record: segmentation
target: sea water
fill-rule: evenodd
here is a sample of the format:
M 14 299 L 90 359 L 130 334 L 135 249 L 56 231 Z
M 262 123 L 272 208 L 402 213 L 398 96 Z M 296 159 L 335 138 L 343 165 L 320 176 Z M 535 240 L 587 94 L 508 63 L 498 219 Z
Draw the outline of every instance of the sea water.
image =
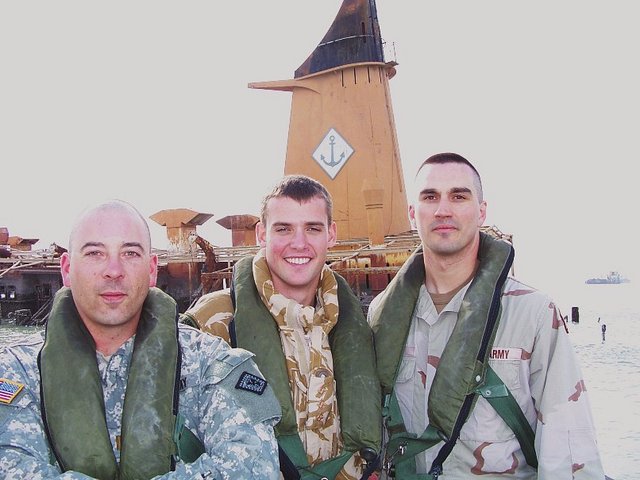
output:
M 550 292 L 563 314 L 568 316 L 567 328 L 581 365 L 587 389 L 590 395 L 600 450 L 606 474 L 616 480 L 640 479 L 640 305 L 637 300 L 640 296 L 640 282 L 615 285 L 576 285 L 559 289 L 556 293 Z M 37 327 L 0 326 L 0 347 L 35 331 Z M 571 322 L 571 307 L 578 307 L 579 323 Z M 604 341 L 602 335 L 602 324 L 607 326 Z
M 26 327 L 11 325 L 0 325 L 0 348 L 6 345 L 8 345 L 23 338 L 28 335 L 36 332 L 43 329 L 45 327 Z M 0 377 L 2 376 L 2 372 L 0 372 Z
M 555 299 L 564 314 L 570 318 L 567 324 L 573 344 L 580 361 L 587 390 L 590 396 L 602 459 L 607 475 L 616 480 L 640 479 L 640 303 L 640 282 L 612 285 L 582 285 L 561 289 Z M 571 309 L 578 306 L 579 323 L 571 322 Z M 607 325 L 603 339 L 602 324 Z

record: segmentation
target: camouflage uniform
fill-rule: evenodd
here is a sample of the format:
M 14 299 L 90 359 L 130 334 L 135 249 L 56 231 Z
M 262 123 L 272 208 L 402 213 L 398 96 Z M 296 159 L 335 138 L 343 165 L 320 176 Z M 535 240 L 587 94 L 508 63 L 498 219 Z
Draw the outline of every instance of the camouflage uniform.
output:
M 342 440 L 332 353 L 329 343 L 329 333 L 338 320 L 338 300 L 336 279 L 328 266 L 323 269 L 319 283 L 316 306 L 303 306 L 275 291 L 263 249 L 253 259 L 253 277 L 263 303 L 267 306 L 279 329 L 281 343 L 286 360 L 290 386 L 300 437 L 311 466 L 337 455 L 342 447 Z M 195 322 L 204 330 L 230 341 L 228 328 L 233 316 L 233 307 L 230 297 L 230 292 L 226 290 L 211 293 L 200 298 L 196 305 L 185 314 L 187 323 Z M 345 465 L 337 479 L 357 479 L 362 475 L 363 461 L 357 452 Z
M 153 478 L 181 479 L 204 478 L 208 479 L 279 478 L 279 469 L 277 447 L 273 427 L 279 421 L 280 409 L 270 387 L 261 395 L 237 390 L 236 379 L 244 369 L 258 373 L 249 353 L 241 349 L 232 349 L 222 340 L 200 332 L 185 325 L 179 325 L 179 340 L 182 351 L 181 384 L 179 395 L 179 412 L 184 417 L 186 426 L 203 442 L 206 452 L 190 465 L 179 461 L 174 471 Z M 61 474 L 47 441 L 40 410 L 40 379 L 36 356 L 43 346 L 44 334 L 39 333 L 0 351 L 0 377 L 24 384 L 22 391 L 9 403 L 0 403 L 0 476 L 4 479 L 38 479 L 51 478 L 84 479 L 91 478 L 79 472 L 68 472 Z M 96 353 L 103 388 L 108 429 L 115 456 L 119 461 L 118 438 L 120 432 L 127 377 L 133 349 L 133 337 L 109 357 Z M 219 374 L 230 357 L 236 366 L 222 378 Z
M 513 432 L 484 398 L 480 397 L 464 425 L 454 448 L 444 463 L 444 472 L 439 479 L 481 478 L 485 480 L 506 478 L 531 479 L 603 479 L 604 475 L 599 454 L 589 399 L 579 364 L 573 351 L 563 318 L 550 297 L 509 276 L 503 289 L 501 318 L 489 357 L 489 364 L 512 393 L 535 432 L 535 444 L 539 465 L 537 471 L 527 464 L 519 443 Z M 395 390 L 407 432 L 422 434 L 429 424 L 428 403 L 429 395 L 442 354 L 453 330 L 470 283 L 455 294 L 439 314 L 424 284 L 420 288 L 396 381 Z M 442 446 L 442 442 L 415 456 L 417 473 L 426 473 Z M 369 310 L 370 321 L 381 306 L 385 297 L 382 293 L 371 302 Z

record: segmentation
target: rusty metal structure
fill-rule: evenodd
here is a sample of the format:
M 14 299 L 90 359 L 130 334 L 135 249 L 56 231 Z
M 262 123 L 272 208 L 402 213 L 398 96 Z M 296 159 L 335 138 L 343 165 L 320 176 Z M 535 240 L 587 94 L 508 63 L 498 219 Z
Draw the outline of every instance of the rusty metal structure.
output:
M 0 265 L 0 324 L 9 321 L 18 325 L 25 324 L 39 324 L 44 322 L 49 311 L 54 294 L 62 285 L 62 280 L 60 272 L 59 257 L 60 247 L 55 244 L 45 250 L 35 251 L 31 248 L 39 239 L 30 239 L 26 242 L 20 237 L 9 237 L 7 227 L 1 227 L 0 232 Z
M 317 47 L 295 72 L 292 80 L 251 83 L 250 88 L 292 92 L 291 114 L 284 174 L 300 173 L 313 177 L 325 185 L 333 197 L 335 221 L 338 225 L 338 243 L 329 251 L 328 262 L 332 269 L 342 274 L 359 297 L 365 310 L 373 297 L 384 289 L 408 257 L 420 244 L 417 232 L 410 229 L 407 200 L 392 108 L 389 81 L 396 73 L 396 62 L 385 62 L 375 0 L 344 0 L 333 23 Z M 257 251 L 254 228 L 259 218 L 252 215 L 240 214 L 221 218 L 218 223 L 232 232 L 232 246 L 214 246 L 197 234 L 197 228 L 214 215 L 182 208 L 158 211 L 149 218 L 166 228 L 171 247 L 167 250 L 153 249 L 159 258 L 158 287 L 173 296 L 182 312 L 204 293 L 229 286 L 234 264 L 241 258 Z M 28 316 L 32 324 L 44 323 L 54 293 L 62 286 L 59 257 L 64 248 L 56 245 L 42 251 L 31 251 L 31 245 L 37 241 L 8 236 L 6 226 L 0 232 L 0 323 L 8 318 L 17 323 Z M 512 238 L 495 227 L 483 227 L 484 232 L 513 243 Z
M 365 310 L 372 299 L 384 289 L 410 255 L 420 244 L 420 240 L 416 230 L 412 230 L 403 234 L 386 236 L 382 244 L 372 245 L 367 238 L 345 240 L 341 240 L 329 251 L 327 260 L 332 270 L 341 274 L 348 282 L 354 292 L 360 299 L 362 305 Z M 224 287 L 228 287 L 230 283 L 234 264 L 244 256 L 255 254 L 258 250 L 258 246 L 244 247 L 237 247 L 215 248 L 219 263 L 229 265 L 211 273 L 201 273 L 201 278 L 209 278 L 221 282 Z M 495 226 L 482 226 L 481 231 L 501 240 L 513 243 L 513 236 L 503 232 Z
M 44 324 L 53 296 L 62 285 L 59 257 L 53 248 L 28 252 L 11 248 L 9 257 L 0 259 L 0 323 L 13 322 L 35 324 Z M 203 250 L 194 239 L 187 249 L 180 251 L 173 249 L 152 249 L 159 259 L 158 286 L 175 298 L 181 311 L 185 310 L 205 292 L 229 287 L 234 264 L 244 256 L 255 254 L 258 250 L 258 245 L 214 246 L 205 241 Z M 331 268 L 345 277 L 365 308 L 374 296 L 382 290 L 394 276 L 408 257 L 419 246 L 420 241 L 416 231 L 410 231 L 405 234 L 386 236 L 382 244 L 372 245 L 367 238 L 341 240 L 329 251 L 328 261 Z M 513 243 L 512 236 L 504 233 L 494 226 L 484 226 L 481 230 L 495 237 Z

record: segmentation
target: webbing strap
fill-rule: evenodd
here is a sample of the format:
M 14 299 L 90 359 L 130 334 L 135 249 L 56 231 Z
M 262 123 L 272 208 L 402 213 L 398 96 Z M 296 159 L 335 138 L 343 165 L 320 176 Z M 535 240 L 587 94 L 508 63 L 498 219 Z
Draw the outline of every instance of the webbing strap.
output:
M 433 476 L 422 474 L 415 474 L 415 462 L 407 462 L 418 454 L 444 440 L 430 424 L 420 437 L 405 431 L 399 406 L 396 395 L 393 393 L 387 396 L 387 404 L 384 409 L 387 419 L 387 427 L 391 437 L 388 444 L 388 457 L 394 462 L 396 478 L 411 480 L 428 480 Z M 492 368 L 488 366 L 486 372 L 484 384 L 475 392 L 483 396 L 512 430 L 519 442 L 527 463 L 534 468 L 538 468 L 537 456 L 535 451 L 534 442 L 535 434 L 517 402 L 509 390 Z
M 176 444 L 178 457 L 185 463 L 193 463 L 206 451 L 203 444 L 200 440 L 190 429 L 186 427 L 184 418 L 182 414 L 178 414 L 176 420 L 176 427 L 174 433 L 174 443 Z
M 517 402 L 507 387 L 490 366 L 488 366 L 484 384 L 477 389 L 477 393 L 483 396 L 512 430 L 516 436 L 526 460 L 529 465 L 537 469 L 538 465 L 534 444 L 535 434 Z
M 395 478 L 410 480 L 429 480 L 433 478 L 430 474 L 417 474 L 415 470 L 415 456 L 425 450 L 443 441 L 435 428 L 430 425 L 420 436 L 405 431 L 399 404 L 394 391 L 385 398 L 384 414 L 387 429 L 390 435 L 385 462 L 393 465 Z
M 290 435 L 280 435 L 278 438 L 279 445 L 299 471 L 301 480 L 316 480 L 324 477 L 330 479 L 334 479 L 353 454 L 350 452 L 346 451 L 339 455 L 330 459 L 324 461 L 314 466 L 310 466 L 301 439 L 297 433 Z

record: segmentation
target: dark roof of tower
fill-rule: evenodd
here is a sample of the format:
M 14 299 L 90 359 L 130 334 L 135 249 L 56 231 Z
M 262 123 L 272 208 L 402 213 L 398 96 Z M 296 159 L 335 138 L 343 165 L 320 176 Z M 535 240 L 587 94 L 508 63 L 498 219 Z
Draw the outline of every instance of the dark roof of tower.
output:
M 315 73 L 345 65 L 366 62 L 384 62 L 382 42 L 378 21 L 375 0 L 344 0 L 334 21 L 322 40 L 301 66 L 295 71 L 294 78 L 303 77 Z

